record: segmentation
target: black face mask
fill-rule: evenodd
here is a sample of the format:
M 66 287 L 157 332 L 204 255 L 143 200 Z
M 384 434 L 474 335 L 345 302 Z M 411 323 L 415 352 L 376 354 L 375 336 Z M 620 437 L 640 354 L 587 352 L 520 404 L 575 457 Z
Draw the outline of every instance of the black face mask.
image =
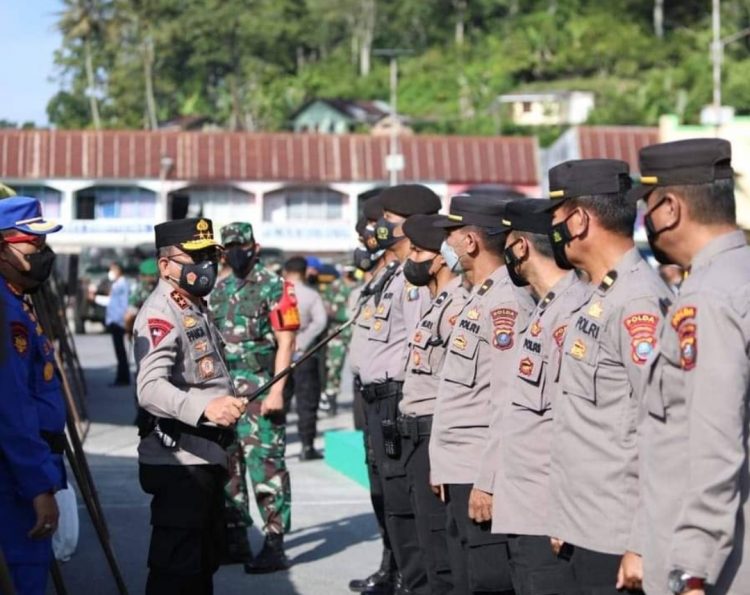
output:
M 245 277 L 248 273 L 254 264 L 256 253 L 255 248 L 246 249 L 239 246 L 230 247 L 226 252 L 226 260 L 236 277 Z
M 518 272 L 517 268 L 521 262 L 519 258 L 513 253 L 513 247 L 521 241 L 520 239 L 507 246 L 504 250 L 504 258 L 509 276 L 514 285 L 521 287 L 528 286 L 529 282 Z
M 434 261 L 434 258 L 427 261 L 421 262 L 415 262 L 410 259 L 406 260 L 403 267 L 403 272 L 407 281 L 413 285 L 419 287 L 428 285 L 433 276 L 430 273 L 430 269 Z
M 657 230 L 655 226 L 651 215 L 653 211 L 661 205 L 665 199 L 664 198 L 644 215 L 644 224 L 646 231 L 648 242 L 654 257 L 660 264 L 674 264 L 674 262 L 670 259 L 666 253 L 656 246 L 656 241 L 659 235 L 668 228 L 664 228 Z
M 399 241 L 405 238 L 405 236 L 401 236 L 397 237 L 394 235 L 394 231 L 397 226 L 397 224 L 388 221 L 382 216 L 377 223 L 375 233 L 379 249 L 386 249 L 392 246 Z
M 24 290 L 25 293 L 33 293 L 50 277 L 56 256 L 54 252 L 49 246 L 45 245 L 41 250 L 32 254 L 24 254 L 23 257 L 29 262 L 30 268 L 28 271 L 18 271 L 19 274 L 24 277 L 27 286 Z
M 372 269 L 377 259 L 374 259 L 372 254 L 369 250 L 361 248 L 355 248 L 353 255 L 353 262 L 354 266 L 364 272 L 366 272 Z
M 371 254 L 373 254 L 380 250 L 376 236 L 375 230 L 368 225 L 365 230 L 362 236 L 363 241 L 365 249 Z
M 215 285 L 217 276 L 218 266 L 216 261 L 209 260 L 199 263 L 193 263 L 187 264 L 178 262 L 181 266 L 181 273 L 178 281 L 179 287 L 191 295 L 197 297 L 204 297 L 210 293 Z
M 548 234 L 551 242 L 555 261 L 558 267 L 562 269 L 569 270 L 573 269 L 574 265 L 570 261 L 567 256 L 565 250 L 565 246 L 574 238 L 569 231 L 567 224 L 568 218 L 557 224 L 552 225 Z

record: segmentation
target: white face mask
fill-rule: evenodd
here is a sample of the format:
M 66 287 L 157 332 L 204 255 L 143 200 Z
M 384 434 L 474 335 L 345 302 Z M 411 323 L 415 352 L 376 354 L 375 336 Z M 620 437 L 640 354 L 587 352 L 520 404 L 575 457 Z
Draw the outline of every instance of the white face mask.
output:
M 114 282 L 117 278 L 117 276 L 115 272 L 111 270 L 109 271 L 108 272 L 108 279 L 110 282 Z

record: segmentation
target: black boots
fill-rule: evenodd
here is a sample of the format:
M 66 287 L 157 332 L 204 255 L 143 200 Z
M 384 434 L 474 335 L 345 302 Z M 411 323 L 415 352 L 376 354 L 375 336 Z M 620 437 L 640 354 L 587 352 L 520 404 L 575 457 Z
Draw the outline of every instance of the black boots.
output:
M 396 573 L 391 550 L 384 550 L 380 567 L 376 572 L 364 579 L 355 579 L 349 582 L 349 587 L 351 591 L 373 595 L 389 595 L 394 594 Z
M 226 528 L 226 549 L 222 561 L 222 565 L 227 565 L 252 562 L 253 557 L 247 535 L 247 529 L 243 527 Z
M 290 565 L 283 548 L 283 534 L 267 534 L 262 549 L 256 558 L 244 566 L 246 574 L 261 574 L 274 572 L 288 569 Z
M 323 455 L 318 451 L 311 445 L 304 445 L 300 454 L 300 461 L 305 461 L 318 460 L 323 459 Z

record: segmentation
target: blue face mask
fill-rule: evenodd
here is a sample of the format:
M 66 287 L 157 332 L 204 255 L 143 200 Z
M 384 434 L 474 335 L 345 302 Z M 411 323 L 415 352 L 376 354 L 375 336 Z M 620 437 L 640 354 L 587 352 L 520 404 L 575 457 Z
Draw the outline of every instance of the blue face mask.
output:
M 462 274 L 464 270 L 459 257 L 454 248 L 447 243 L 447 241 L 443 241 L 441 245 L 440 252 L 444 259 L 447 267 L 453 272 L 457 274 Z

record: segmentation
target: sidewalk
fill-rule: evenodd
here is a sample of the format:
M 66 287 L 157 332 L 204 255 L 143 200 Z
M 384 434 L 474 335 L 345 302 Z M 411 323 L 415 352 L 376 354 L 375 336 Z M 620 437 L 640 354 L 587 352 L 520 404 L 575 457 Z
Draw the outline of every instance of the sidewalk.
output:
M 287 460 L 290 471 L 293 497 L 292 518 L 293 531 L 286 538 L 287 550 L 293 567 L 287 572 L 256 576 L 246 575 L 240 565 L 222 567 L 215 577 L 215 592 L 219 595 L 247 594 L 291 594 L 308 595 L 348 593 L 347 583 L 351 578 L 367 576 L 380 562 L 380 543 L 366 490 L 329 467 L 322 461 L 300 462 L 296 426 L 296 415 L 291 415 L 289 421 Z M 77 336 L 77 345 L 89 387 L 87 406 L 92 423 L 85 444 L 87 457 L 107 520 L 115 551 L 131 595 L 143 593 L 147 571 L 146 562 L 150 530 L 148 500 L 138 485 L 136 450 L 138 437 L 133 422 L 135 410 L 133 389 L 107 387 L 114 375 L 113 357 L 110 338 L 105 335 Z M 116 591 L 88 515 L 79 497 L 81 532 L 78 551 L 71 561 L 61 566 L 70 595 L 86 594 L 107 595 Z M 351 393 L 346 391 L 336 418 L 321 417 L 319 431 L 351 428 Z M 263 536 L 254 528 L 251 534 L 253 549 L 258 552 Z M 323 448 L 322 438 L 316 446 Z M 260 518 L 254 509 L 253 518 Z

